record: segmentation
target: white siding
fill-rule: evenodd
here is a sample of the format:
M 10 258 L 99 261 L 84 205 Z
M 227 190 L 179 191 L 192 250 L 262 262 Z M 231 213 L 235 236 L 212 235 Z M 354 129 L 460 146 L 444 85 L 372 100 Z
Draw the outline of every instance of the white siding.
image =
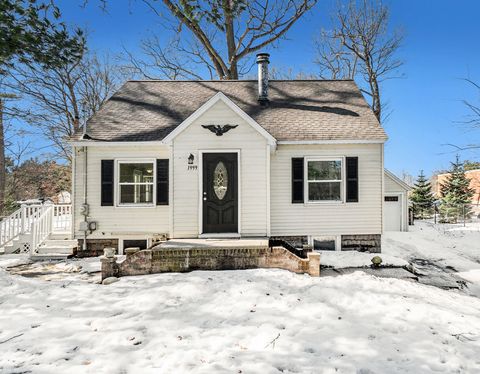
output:
M 154 159 L 163 158 L 169 158 L 169 151 L 167 146 L 144 146 L 140 147 L 130 146 L 114 147 L 88 147 L 88 182 L 87 186 L 89 210 L 89 219 L 97 222 L 97 230 L 88 238 L 117 238 L 121 236 L 169 233 L 169 206 L 139 207 L 131 207 L 101 206 L 101 159 L 150 158 Z M 83 202 L 83 171 L 84 153 L 77 148 L 76 158 L 74 195 L 75 217 L 75 237 L 82 237 L 83 233 L 79 233 L 79 223 L 83 218 L 78 211 Z
M 406 189 L 394 180 L 386 173 L 385 174 L 385 193 L 400 192 L 406 192 Z
M 267 229 L 267 141 L 262 135 L 228 107 L 225 103 L 219 101 L 176 137 L 173 142 L 173 169 L 174 181 L 173 190 L 174 208 L 173 215 L 174 237 L 197 237 L 200 231 L 199 222 L 200 209 L 199 204 L 199 172 L 200 166 L 199 151 L 218 150 L 240 150 L 240 163 L 239 167 L 240 179 L 239 193 L 240 197 L 240 232 L 242 236 L 266 236 Z M 222 136 L 218 136 L 200 126 L 209 124 L 230 124 L 239 125 Z M 198 166 L 198 170 L 187 170 L 187 159 L 191 153 L 195 156 L 195 162 Z
M 382 144 L 372 144 L 338 145 L 279 145 L 275 154 L 271 156 L 271 236 L 313 235 L 317 236 L 328 235 L 357 234 L 380 234 L 382 230 L 382 203 L 383 199 L 382 182 L 383 169 L 382 164 Z M 319 203 L 291 204 L 291 158 L 296 157 L 345 157 L 348 156 L 357 156 L 359 160 L 359 203 Z

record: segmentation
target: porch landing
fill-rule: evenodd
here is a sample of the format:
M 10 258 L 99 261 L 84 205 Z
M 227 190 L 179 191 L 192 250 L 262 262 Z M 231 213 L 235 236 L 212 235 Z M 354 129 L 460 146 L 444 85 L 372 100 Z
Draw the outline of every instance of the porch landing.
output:
M 117 261 L 113 251 L 106 251 L 102 260 L 102 278 L 170 272 L 186 272 L 196 270 L 231 270 L 265 268 L 278 268 L 288 270 L 297 273 L 305 273 L 315 276 L 319 276 L 320 268 L 320 254 L 315 252 L 307 252 L 307 258 L 301 258 L 282 247 L 269 247 L 268 238 L 253 238 L 251 239 L 195 239 L 171 240 L 150 249 L 142 250 L 131 248 L 126 248 L 126 258 Z
M 269 244 L 269 240 L 266 238 L 250 238 L 230 239 L 213 238 L 209 239 L 175 239 L 164 242 L 153 248 L 154 250 L 159 249 L 197 249 L 220 248 L 232 249 L 237 248 L 247 249 L 252 248 L 268 248 Z

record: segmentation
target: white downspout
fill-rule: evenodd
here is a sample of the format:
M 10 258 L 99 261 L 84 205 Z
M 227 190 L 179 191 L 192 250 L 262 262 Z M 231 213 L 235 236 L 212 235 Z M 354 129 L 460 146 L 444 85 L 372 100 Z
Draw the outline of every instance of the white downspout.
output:
M 71 234 L 71 238 L 75 240 L 75 221 L 76 195 L 76 191 L 75 187 L 77 171 L 76 170 L 76 156 L 77 148 L 74 146 L 72 146 L 72 168 L 71 183 L 72 181 L 71 189 L 72 193 L 71 194 L 71 229 L 70 227 Z
M 83 202 L 84 206 L 87 206 L 87 185 L 88 187 L 87 178 L 88 175 L 87 170 L 87 159 L 88 153 L 87 151 L 88 149 L 85 145 L 83 148 L 84 155 L 83 172 Z M 87 231 L 84 231 L 84 235 L 83 248 L 82 248 L 85 252 L 87 249 Z M 84 214 L 84 221 L 87 222 L 87 216 L 88 215 Z

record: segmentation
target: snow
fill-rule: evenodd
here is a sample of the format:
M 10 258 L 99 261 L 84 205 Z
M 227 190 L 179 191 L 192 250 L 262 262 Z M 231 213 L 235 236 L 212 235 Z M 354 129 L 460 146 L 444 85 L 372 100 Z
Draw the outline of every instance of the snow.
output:
M 63 280 L 46 280 L 39 278 L 26 278 L 0 270 L 0 341 L 1 345 L 0 372 L 68 373 L 211 373 L 216 372 L 249 373 L 377 373 L 480 372 L 480 299 L 402 280 L 377 278 L 360 272 L 336 277 L 314 278 L 281 270 L 262 269 L 241 271 L 174 273 L 122 278 L 115 284 L 104 286 L 83 280 L 71 281 L 67 272 Z
M 459 226 L 441 225 L 434 225 L 428 222 L 417 221 L 414 226 L 409 226 L 409 232 L 385 232 L 382 238 L 382 252 L 385 254 L 410 259 L 419 258 L 431 260 L 443 266 L 449 266 L 458 271 L 466 271 L 474 269 L 480 269 L 480 231 L 471 230 L 470 227 L 463 231 Z
M 3 255 L 0 255 L 0 268 L 5 268 L 9 267 L 22 265 L 31 263 L 31 262 L 28 255 L 24 254 L 18 255 L 20 254 L 7 254 Z
M 363 267 L 368 267 L 372 265 L 371 259 L 375 256 L 379 256 L 382 258 L 382 262 L 381 266 L 388 266 L 403 267 L 408 265 L 408 262 L 401 258 L 381 253 L 379 254 L 375 254 L 352 251 L 320 251 L 321 265 L 334 268 Z
M 480 298 L 404 280 L 376 277 L 359 271 L 346 275 L 316 278 L 273 269 L 158 274 L 121 278 L 119 282 L 106 286 L 99 284 L 99 258 L 29 264 L 27 256 L 6 255 L 0 258 L 0 373 L 66 373 L 328 373 L 382 374 L 387 373 L 480 373 Z M 383 236 L 383 263 L 402 267 L 406 260 L 421 258 L 459 270 L 456 274 L 469 282 L 469 288 L 480 288 L 479 233 L 472 230 L 440 229 L 418 221 L 409 233 L 388 233 Z M 369 266 L 372 254 L 348 252 L 323 252 L 321 262 L 330 266 Z M 17 266 L 7 272 L 7 266 Z
M 386 232 L 382 238 L 382 250 L 386 255 L 401 256 L 407 260 L 422 259 L 427 260 L 443 269 L 449 269 L 457 276 L 466 280 L 469 292 L 480 298 L 480 225 L 477 221 L 477 227 L 472 223 L 468 226 L 451 225 L 445 224 L 437 225 L 424 221 L 417 221 L 414 226 L 410 226 L 409 232 Z

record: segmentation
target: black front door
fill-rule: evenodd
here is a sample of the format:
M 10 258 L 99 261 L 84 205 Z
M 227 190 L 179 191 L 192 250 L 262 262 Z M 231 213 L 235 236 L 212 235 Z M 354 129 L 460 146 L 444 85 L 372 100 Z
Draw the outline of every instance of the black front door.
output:
M 203 191 L 202 195 L 203 201 L 203 233 L 238 233 L 238 162 L 236 153 L 203 153 Z

